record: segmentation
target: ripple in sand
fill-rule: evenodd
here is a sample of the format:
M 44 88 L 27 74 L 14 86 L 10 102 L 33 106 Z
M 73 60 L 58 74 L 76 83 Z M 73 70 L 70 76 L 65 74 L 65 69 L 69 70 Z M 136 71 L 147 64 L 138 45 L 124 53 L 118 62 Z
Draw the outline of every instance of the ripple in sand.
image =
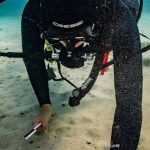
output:
M 100 132 L 100 130 L 92 128 L 91 129 L 87 129 L 87 135 L 91 137 L 92 138 L 100 138 L 101 137 Z
M 76 124 L 74 120 L 68 120 L 68 124 L 73 125 L 75 125 Z
M 79 122 L 82 124 L 92 123 L 93 122 L 92 119 L 91 119 L 87 117 L 82 116 L 84 117 L 80 118 L 79 117 Z

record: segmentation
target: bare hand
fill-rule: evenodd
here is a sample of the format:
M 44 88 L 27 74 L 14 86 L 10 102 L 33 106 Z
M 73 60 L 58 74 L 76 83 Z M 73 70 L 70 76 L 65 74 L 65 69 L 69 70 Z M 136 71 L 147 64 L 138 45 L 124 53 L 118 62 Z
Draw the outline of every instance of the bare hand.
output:
M 40 134 L 43 133 L 47 133 L 48 131 L 48 124 L 51 118 L 52 113 L 52 109 L 50 105 L 51 104 L 44 104 L 41 108 L 41 112 L 39 114 L 33 121 L 34 125 L 37 125 L 38 123 L 42 123 L 42 126 L 39 127 L 37 132 Z

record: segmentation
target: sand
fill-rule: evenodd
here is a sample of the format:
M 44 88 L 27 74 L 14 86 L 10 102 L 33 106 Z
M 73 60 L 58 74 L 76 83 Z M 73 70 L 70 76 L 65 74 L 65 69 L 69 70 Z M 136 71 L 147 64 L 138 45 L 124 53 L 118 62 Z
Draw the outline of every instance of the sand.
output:
M 113 121 L 113 116 L 115 108 L 115 97 L 113 79 L 113 69 L 112 65 L 104 76 L 99 76 L 91 92 L 84 98 L 79 106 L 74 108 L 69 107 L 68 100 L 73 88 L 65 82 L 59 82 L 49 81 L 51 99 L 53 106 L 53 116 L 49 125 L 49 131 L 47 134 L 39 136 L 34 136 L 32 140 L 29 142 L 22 140 L 23 135 L 29 131 L 32 127 L 32 118 L 37 115 L 40 109 L 34 93 L 29 81 L 22 59 L 14 59 L 0 58 L 0 73 L 1 71 L 0 80 L 0 150 L 66 150 L 108 150 L 110 141 L 112 123 Z M 150 90 L 150 66 L 149 64 L 150 52 L 148 52 L 143 55 L 144 65 L 143 71 L 144 75 L 143 94 L 143 122 L 140 142 L 138 150 L 150 150 L 150 122 L 149 118 L 150 112 L 150 103 L 149 99 L 150 95 L 149 88 Z M 17 51 L 21 49 L 20 28 L 19 20 L 16 20 L 16 24 L 11 23 L 11 32 L 5 26 L 1 26 L 1 32 L 4 36 L 0 36 L 0 48 L 4 51 Z M 79 85 L 80 85 L 87 76 L 92 62 L 87 62 L 84 68 L 80 69 L 80 78 L 77 70 L 71 70 L 63 68 L 64 74 L 72 81 Z M 8 18 L 2 20 L 6 23 L 10 23 Z M 147 41 L 143 40 L 144 44 L 147 44 Z M 16 32 L 12 32 L 13 29 Z

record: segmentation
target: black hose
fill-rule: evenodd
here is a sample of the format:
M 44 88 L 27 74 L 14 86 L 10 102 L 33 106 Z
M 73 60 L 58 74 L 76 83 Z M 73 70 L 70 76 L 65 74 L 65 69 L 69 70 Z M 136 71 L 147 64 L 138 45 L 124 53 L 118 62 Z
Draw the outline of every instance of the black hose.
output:
M 0 56 L 4 57 L 15 58 L 24 58 L 26 56 L 21 52 L 10 52 L 4 53 L 6 52 L 0 52 Z
M 91 72 L 89 77 L 93 79 L 92 81 L 91 79 L 91 82 L 85 90 L 82 90 L 82 88 L 78 88 L 81 89 L 80 92 L 79 96 L 77 97 L 72 96 L 72 97 L 69 98 L 69 105 L 72 107 L 78 106 L 80 103 L 80 102 L 85 95 L 90 91 L 94 84 L 97 78 L 99 72 L 105 68 L 109 66 L 115 64 L 113 63 L 116 61 L 112 60 L 107 63 L 103 65 L 98 66 L 96 63 L 93 65 Z M 126 60 L 127 61 L 132 58 L 149 50 L 150 50 L 150 45 L 147 46 L 143 48 L 138 52 L 133 55 L 129 56 Z
M 48 57 L 46 54 L 42 55 L 41 53 L 30 54 L 26 54 L 21 52 L 0 52 L 0 57 L 16 58 L 23 58 L 38 59 L 44 59 Z

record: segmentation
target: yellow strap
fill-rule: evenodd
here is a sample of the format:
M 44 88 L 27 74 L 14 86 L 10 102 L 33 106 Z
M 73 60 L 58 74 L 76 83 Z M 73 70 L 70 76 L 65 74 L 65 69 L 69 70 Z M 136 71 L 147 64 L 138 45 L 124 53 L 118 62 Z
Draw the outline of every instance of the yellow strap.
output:
M 45 39 L 45 44 L 46 46 L 45 51 L 48 51 L 49 52 L 53 50 L 53 46 L 51 45 L 47 39 Z

